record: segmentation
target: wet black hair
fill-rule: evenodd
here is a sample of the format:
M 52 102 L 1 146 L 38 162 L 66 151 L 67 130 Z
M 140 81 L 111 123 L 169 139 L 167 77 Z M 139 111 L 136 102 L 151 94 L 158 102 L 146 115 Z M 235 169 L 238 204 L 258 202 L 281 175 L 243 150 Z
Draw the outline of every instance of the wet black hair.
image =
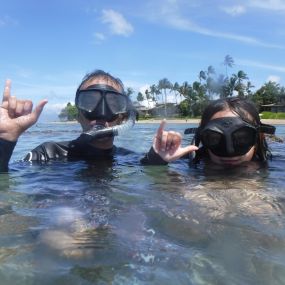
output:
M 123 94 L 125 94 L 124 84 L 123 83 L 120 79 L 115 77 L 109 73 L 102 70 L 96 69 L 98 70 L 95 70 L 86 74 L 83 78 L 77 89 L 77 91 L 80 90 L 85 83 L 92 79 L 97 78 L 102 78 L 106 80 L 107 82 L 110 81 L 114 83 L 120 87 Z M 79 92 L 76 92 L 76 93 L 77 94 Z
M 199 130 L 203 129 L 217 112 L 229 110 L 236 114 L 244 121 L 256 127 L 258 127 L 262 125 L 258 111 L 254 103 L 247 99 L 236 97 L 231 97 L 227 98 L 224 98 L 212 101 L 205 109 L 202 115 L 201 121 L 199 127 L 196 132 L 194 139 L 195 145 L 199 147 L 201 142 L 199 134 Z M 256 146 L 255 154 L 253 158 L 254 160 L 265 161 L 272 158 L 272 156 L 265 138 L 265 136 L 263 133 L 259 133 Z M 205 147 L 201 146 L 197 152 L 193 160 L 193 163 L 198 163 L 201 158 L 208 157 L 208 153 Z

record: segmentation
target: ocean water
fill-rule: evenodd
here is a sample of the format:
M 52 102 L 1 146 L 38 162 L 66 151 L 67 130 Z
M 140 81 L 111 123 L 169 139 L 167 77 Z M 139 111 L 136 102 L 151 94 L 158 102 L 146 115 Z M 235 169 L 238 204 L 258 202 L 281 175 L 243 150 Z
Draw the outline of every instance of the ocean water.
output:
M 34 165 L 19 161 L 28 151 L 44 141 L 57 141 L 73 139 L 80 134 L 80 127 L 75 124 L 45 124 L 35 125 L 19 139 L 10 164 L 11 171 L 7 174 L 0 174 L 0 284 L 87 284 L 163 284 L 228 285 L 247 284 L 270 285 L 285 284 L 285 143 L 270 142 L 274 159 L 267 165 L 248 164 L 234 169 L 211 169 L 202 165 L 191 167 L 187 164 L 174 163 L 168 166 L 141 166 L 139 160 L 149 149 L 157 124 L 138 124 L 124 137 L 116 138 L 115 144 L 134 150 L 134 155 L 117 157 L 111 162 L 72 162 L 56 161 Z M 182 131 L 190 124 L 168 124 L 168 128 Z M 285 137 L 285 126 L 281 125 L 277 127 L 277 136 Z M 188 143 L 190 138 L 185 137 L 184 144 Z

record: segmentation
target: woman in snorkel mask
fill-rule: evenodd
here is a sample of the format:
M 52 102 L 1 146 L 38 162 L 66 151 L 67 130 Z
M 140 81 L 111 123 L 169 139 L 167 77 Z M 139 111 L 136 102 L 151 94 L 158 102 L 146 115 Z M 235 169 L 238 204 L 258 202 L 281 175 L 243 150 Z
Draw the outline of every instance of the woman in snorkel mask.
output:
M 271 155 L 265 138 L 265 134 L 274 134 L 275 127 L 268 125 L 262 124 L 257 110 L 254 104 L 247 100 L 239 98 L 226 98 L 214 101 L 206 108 L 202 116 L 201 122 L 198 128 L 187 129 L 184 133 L 194 133 L 193 144 L 186 147 L 181 146 L 182 137 L 179 133 L 171 131 L 164 131 L 165 121 L 162 122 L 154 139 L 152 148 L 142 161 L 144 164 L 165 164 L 183 157 L 189 157 L 189 154 L 193 154 L 193 162 L 197 163 L 202 159 L 209 159 L 216 164 L 233 166 L 242 164 L 244 162 L 253 160 L 266 161 Z

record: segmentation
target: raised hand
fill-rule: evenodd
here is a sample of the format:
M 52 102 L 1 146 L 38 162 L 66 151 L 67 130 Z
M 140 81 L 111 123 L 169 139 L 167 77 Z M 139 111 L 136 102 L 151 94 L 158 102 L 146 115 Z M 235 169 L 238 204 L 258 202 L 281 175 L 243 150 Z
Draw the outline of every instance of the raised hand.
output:
M 3 94 L 3 98 L 2 103 L 0 106 L 0 138 L 10 141 L 16 141 L 23 132 L 36 123 L 44 107 L 48 100 L 41 100 L 34 110 L 32 101 L 28 100 L 18 100 L 15 96 L 11 96 L 11 80 L 6 80 Z
M 181 134 L 179 132 L 171 131 L 164 131 L 164 128 L 166 124 L 166 120 L 163 120 L 160 125 L 154 138 L 153 143 L 153 148 L 156 153 L 165 161 L 170 162 L 178 159 L 188 153 L 198 150 L 198 147 L 191 145 L 184 147 L 181 146 L 182 138 Z

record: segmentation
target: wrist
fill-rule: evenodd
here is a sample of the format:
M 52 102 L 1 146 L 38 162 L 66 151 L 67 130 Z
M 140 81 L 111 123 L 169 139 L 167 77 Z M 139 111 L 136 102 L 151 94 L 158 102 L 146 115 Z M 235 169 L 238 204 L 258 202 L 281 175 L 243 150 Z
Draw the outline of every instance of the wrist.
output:
M 16 142 L 18 140 L 19 136 L 19 135 L 8 133 L 0 133 L 0 139 L 5 140 L 3 141 Z

